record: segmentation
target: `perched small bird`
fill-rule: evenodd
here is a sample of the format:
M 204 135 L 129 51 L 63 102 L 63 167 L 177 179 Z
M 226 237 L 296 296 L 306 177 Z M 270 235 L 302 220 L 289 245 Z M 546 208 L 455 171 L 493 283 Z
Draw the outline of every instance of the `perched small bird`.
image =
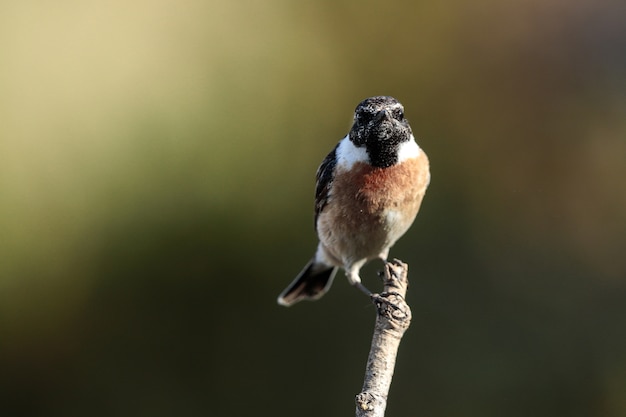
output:
M 367 261 L 377 258 L 386 261 L 391 247 L 409 229 L 417 214 L 430 179 L 428 158 L 415 141 L 411 128 L 404 115 L 404 108 L 395 98 L 387 96 L 378 96 L 364 99 L 355 109 L 353 125 L 348 135 L 344 137 L 322 162 L 316 174 L 315 215 L 315 227 L 319 240 L 315 256 L 289 286 L 278 297 L 278 304 L 289 306 L 303 299 L 316 300 L 328 291 L 338 268 L 343 268 L 351 284 L 369 294 L 361 282 L 359 271 Z

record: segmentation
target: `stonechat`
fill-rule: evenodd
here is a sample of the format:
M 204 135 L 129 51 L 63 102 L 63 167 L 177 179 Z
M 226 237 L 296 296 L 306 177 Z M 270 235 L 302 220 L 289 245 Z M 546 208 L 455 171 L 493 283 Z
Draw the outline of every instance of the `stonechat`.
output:
M 364 100 L 355 108 L 353 124 L 349 132 L 326 157 L 318 169 L 316 176 L 315 207 L 315 229 L 320 240 L 314 257 L 287 288 L 278 296 L 278 304 L 289 306 L 304 299 L 315 300 L 328 292 L 338 268 L 344 268 L 349 283 L 369 294 L 368 290 L 362 285 L 359 273 L 365 263 L 376 258 L 386 261 L 390 249 L 409 228 L 415 219 L 430 180 L 429 163 L 427 156 L 416 142 L 401 103 L 389 96 L 376 96 Z

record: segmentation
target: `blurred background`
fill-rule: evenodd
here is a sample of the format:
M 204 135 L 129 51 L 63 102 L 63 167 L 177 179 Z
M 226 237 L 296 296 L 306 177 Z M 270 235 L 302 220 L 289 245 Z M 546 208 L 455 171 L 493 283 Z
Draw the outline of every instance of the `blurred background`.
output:
M 371 95 L 394 95 L 404 104 L 418 141 L 432 161 L 432 182 L 415 225 L 390 253 L 410 264 L 412 324 L 401 345 L 387 413 L 396 416 L 625 416 L 626 412 L 626 22 L 623 1 L 369 1 L 126 1 L 62 0 L 51 3 L 28 0 L 0 5 L 0 416 L 340 416 L 354 413 L 354 395 L 360 391 L 375 315 L 373 307 L 339 275 L 331 292 L 319 301 L 282 309 L 274 300 L 314 253 L 313 208 L 314 177 L 318 164 L 348 130 L 356 103 Z M 379 290 L 376 262 L 363 270 L 365 284 Z

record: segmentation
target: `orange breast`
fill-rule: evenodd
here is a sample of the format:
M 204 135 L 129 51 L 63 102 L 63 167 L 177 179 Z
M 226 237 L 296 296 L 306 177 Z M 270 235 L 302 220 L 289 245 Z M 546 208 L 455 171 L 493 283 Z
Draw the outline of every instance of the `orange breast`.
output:
M 348 171 L 338 171 L 335 176 L 329 202 L 318 219 L 318 229 L 320 240 L 340 259 L 348 257 L 359 259 L 376 257 L 380 252 L 394 243 L 410 226 L 418 211 L 430 178 L 428 159 L 422 151 L 417 158 L 407 160 L 400 164 L 385 168 L 373 167 L 365 163 L 357 163 Z

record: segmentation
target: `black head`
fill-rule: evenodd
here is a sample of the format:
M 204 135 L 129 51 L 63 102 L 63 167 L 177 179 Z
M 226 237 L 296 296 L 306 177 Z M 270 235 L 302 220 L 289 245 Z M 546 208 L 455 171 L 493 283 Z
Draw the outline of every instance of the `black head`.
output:
M 410 126 L 404 116 L 404 108 L 395 98 L 388 96 L 378 96 L 368 98 L 359 103 L 355 110 L 353 125 L 349 133 L 350 140 L 358 147 L 365 147 L 372 165 L 380 167 L 386 167 L 396 164 L 398 157 L 398 149 L 400 144 L 410 140 L 412 133 Z

